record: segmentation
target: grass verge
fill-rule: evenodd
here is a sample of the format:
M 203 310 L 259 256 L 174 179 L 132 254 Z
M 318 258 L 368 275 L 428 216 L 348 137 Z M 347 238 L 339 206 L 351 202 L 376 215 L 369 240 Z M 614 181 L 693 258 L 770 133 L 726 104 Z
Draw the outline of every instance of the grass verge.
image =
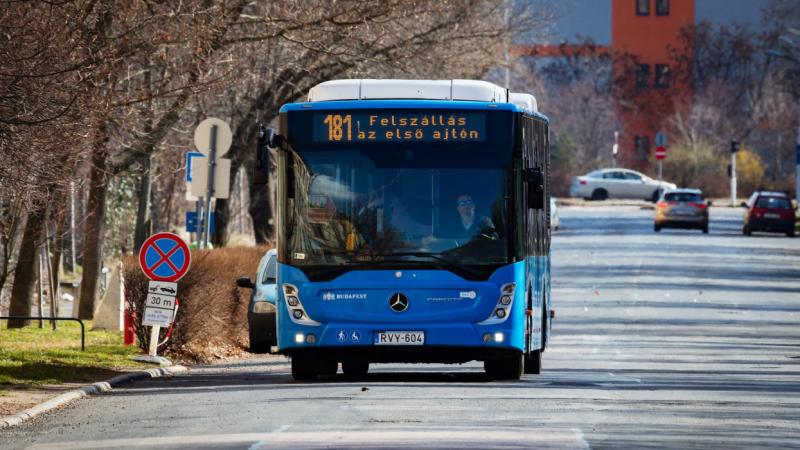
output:
M 80 350 L 80 325 L 76 323 L 60 323 L 54 332 L 46 322 L 46 328 L 40 329 L 35 325 L 20 329 L 5 329 L 5 321 L 0 321 L 0 382 L 0 396 L 5 388 L 31 386 L 46 384 L 81 383 L 103 380 L 133 368 L 144 367 L 144 365 L 130 360 L 130 356 L 140 353 L 136 346 L 122 346 L 122 333 L 110 331 L 86 331 L 86 351 Z

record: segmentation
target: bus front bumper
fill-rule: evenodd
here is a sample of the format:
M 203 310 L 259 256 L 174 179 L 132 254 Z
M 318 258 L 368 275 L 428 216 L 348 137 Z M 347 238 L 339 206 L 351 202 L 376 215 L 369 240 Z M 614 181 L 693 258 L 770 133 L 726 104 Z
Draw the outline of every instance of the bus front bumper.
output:
M 279 353 L 290 355 L 317 349 L 332 357 L 364 357 L 375 362 L 464 362 L 472 360 L 482 360 L 488 355 L 493 356 L 502 351 L 523 351 L 522 336 L 516 336 L 508 324 L 505 329 L 497 325 L 480 325 L 471 323 L 449 324 L 367 324 L 328 323 L 317 327 L 295 327 L 291 330 L 283 330 L 279 344 Z M 424 341 L 415 345 L 386 345 L 378 342 L 380 333 L 395 332 L 424 332 Z

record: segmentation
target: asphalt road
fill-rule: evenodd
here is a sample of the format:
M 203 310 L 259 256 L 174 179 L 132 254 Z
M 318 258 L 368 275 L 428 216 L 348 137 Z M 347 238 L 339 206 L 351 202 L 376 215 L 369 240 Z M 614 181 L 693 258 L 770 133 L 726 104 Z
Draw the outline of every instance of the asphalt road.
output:
M 696 231 L 665 230 L 658 234 L 652 232 L 652 212 L 634 207 L 562 208 L 562 226 L 553 239 L 553 296 L 557 311 L 552 347 L 545 353 L 543 375 L 525 375 L 520 382 L 488 382 L 480 365 L 378 365 L 365 382 L 347 382 L 338 377 L 314 383 L 293 383 L 285 360 L 277 358 L 245 360 L 221 366 L 194 369 L 186 377 L 137 383 L 83 401 L 20 426 L 0 431 L 0 448 L 66 448 L 439 448 L 800 448 L 800 240 L 776 235 L 741 236 L 740 210 L 713 208 L 710 236 Z

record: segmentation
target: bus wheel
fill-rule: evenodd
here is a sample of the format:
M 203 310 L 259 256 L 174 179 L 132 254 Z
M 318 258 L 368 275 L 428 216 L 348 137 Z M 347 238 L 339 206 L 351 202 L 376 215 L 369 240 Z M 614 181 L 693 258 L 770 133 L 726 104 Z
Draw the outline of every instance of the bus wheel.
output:
M 529 374 L 541 374 L 541 350 L 534 350 L 528 355 L 526 355 L 524 362 L 524 373 Z
M 319 373 L 323 375 L 336 375 L 338 368 L 338 362 L 335 360 L 324 360 L 320 362 Z
M 297 381 L 311 381 L 316 379 L 317 375 L 317 362 L 307 355 L 296 355 L 291 357 L 291 369 L 293 378 Z
M 358 359 L 347 359 L 342 362 L 342 371 L 347 379 L 356 380 L 366 377 L 369 369 L 369 362 L 364 360 Z
M 524 356 L 522 352 L 511 355 L 500 357 L 501 358 L 488 359 L 484 361 L 484 367 L 487 374 L 491 379 L 498 380 L 519 380 L 523 372 L 523 362 Z

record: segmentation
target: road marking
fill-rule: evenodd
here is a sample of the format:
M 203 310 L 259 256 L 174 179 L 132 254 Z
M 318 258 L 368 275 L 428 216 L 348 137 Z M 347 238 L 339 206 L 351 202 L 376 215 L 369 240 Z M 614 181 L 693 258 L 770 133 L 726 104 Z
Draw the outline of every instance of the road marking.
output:
M 175 446 L 188 447 L 197 446 L 250 445 L 249 449 L 292 448 L 327 448 L 333 443 L 339 448 L 357 447 L 362 449 L 369 448 L 405 447 L 414 448 L 486 448 L 493 447 L 505 448 L 570 449 L 591 450 L 580 429 L 539 428 L 523 429 L 519 428 L 455 427 L 446 428 L 394 427 L 389 429 L 299 430 L 292 432 L 280 431 L 285 427 L 280 427 L 273 433 L 247 433 L 145 437 L 96 440 L 92 441 L 49 442 L 32 445 L 30 449 L 52 449 L 57 450 L 123 448 L 149 448 L 159 446 Z
M 263 447 L 263 446 L 268 445 L 268 441 L 261 440 L 249 446 L 248 450 L 256 450 Z M 289 429 L 291 425 L 283 425 L 277 429 L 272 432 L 272 434 L 278 434 L 283 432 Z

